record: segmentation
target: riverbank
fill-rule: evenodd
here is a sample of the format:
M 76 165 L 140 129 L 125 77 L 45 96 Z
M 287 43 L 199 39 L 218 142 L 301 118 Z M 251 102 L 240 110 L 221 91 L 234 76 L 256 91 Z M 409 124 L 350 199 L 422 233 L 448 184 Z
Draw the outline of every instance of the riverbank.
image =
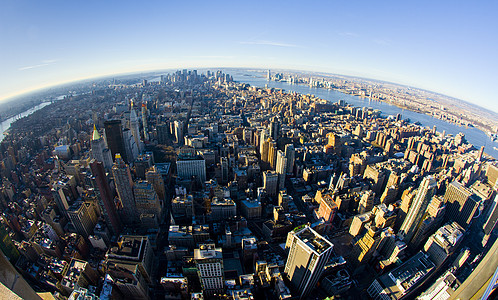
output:
M 385 103 L 390 105 L 395 106 L 403 110 L 407 110 L 416 113 L 424 114 L 428 116 L 432 117 L 457 126 L 465 126 L 474 127 L 480 130 L 484 133 L 488 135 L 489 132 L 492 131 L 492 128 L 483 124 L 479 122 L 473 122 L 466 120 L 461 121 L 457 122 L 450 119 L 443 119 L 443 113 L 438 114 L 433 111 L 429 110 L 423 110 L 407 105 L 403 105 L 395 102 L 377 98 L 374 98 L 360 94 L 350 93 L 342 89 L 337 88 L 319 87 L 313 87 L 316 88 L 334 91 L 347 95 L 357 97 L 371 101 L 376 101 Z M 287 81 L 281 81 L 271 80 L 269 81 L 280 82 L 285 83 L 290 85 L 309 86 L 308 84 L 299 82 L 300 83 L 290 83 Z M 450 113 L 450 115 L 456 118 L 455 113 Z
M 394 105 L 389 102 L 355 96 L 335 90 L 315 87 L 311 87 L 301 84 L 290 84 L 286 82 L 268 81 L 261 73 L 255 72 L 242 71 L 233 73 L 234 80 L 254 86 L 262 88 L 266 87 L 281 89 L 290 92 L 295 92 L 303 94 L 311 94 L 317 97 L 328 101 L 335 102 L 342 100 L 354 106 L 363 107 L 369 107 L 380 110 L 384 116 L 401 114 L 403 119 L 410 119 L 413 123 L 418 122 L 424 127 L 428 127 L 432 128 L 436 126 L 438 131 L 447 134 L 455 135 L 461 132 L 465 134 L 467 140 L 478 149 L 482 146 L 485 146 L 485 153 L 493 157 L 498 157 L 498 151 L 493 147 L 498 147 L 498 141 L 492 141 L 490 137 L 483 131 L 474 127 L 464 127 L 435 118 L 433 116 L 414 111 L 408 110 Z
M 0 139 L 0 143 L 4 138 L 4 137 L 8 135 L 8 130 L 9 130 L 12 123 L 33 113 L 42 108 L 51 104 L 51 102 L 43 102 L 29 109 L 11 117 L 9 119 L 5 120 L 0 123 L 0 133 L 1 131 Z

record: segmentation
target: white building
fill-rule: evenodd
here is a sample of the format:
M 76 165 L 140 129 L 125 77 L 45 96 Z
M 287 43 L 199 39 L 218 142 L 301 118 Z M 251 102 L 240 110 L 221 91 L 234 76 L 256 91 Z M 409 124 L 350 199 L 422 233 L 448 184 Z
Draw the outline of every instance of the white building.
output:
M 211 295 L 215 293 L 219 293 L 223 291 L 224 287 L 224 274 L 223 265 L 222 248 L 216 248 L 214 244 L 201 244 L 198 249 L 194 249 L 194 258 L 203 290 L 207 295 Z

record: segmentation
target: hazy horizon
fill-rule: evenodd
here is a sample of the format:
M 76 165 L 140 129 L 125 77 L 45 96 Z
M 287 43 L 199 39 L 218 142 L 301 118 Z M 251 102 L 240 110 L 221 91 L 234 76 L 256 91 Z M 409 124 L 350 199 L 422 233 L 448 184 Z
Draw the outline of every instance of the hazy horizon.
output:
M 0 71 L 0 102 L 8 101 L 14 97 L 40 89 L 93 78 L 177 68 L 240 68 L 285 69 L 365 78 L 409 86 L 445 95 L 474 104 L 498 113 L 498 104 L 494 91 L 494 83 L 498 81 L 498 59 L 495 54 L 498 44 L 495 38 L 498 21 L 494 16 L 498 3 L 469 3 L 439 2 L 393 3 L 385 4 L 362 2 L 336 4 L 331 2 L 253 2 L 251 6 L 240 3 L 227 2 L 207 3 L 203 2 L 177 3 L 150 2 L 132 5 L 128 2 L 87 2 L 83 3 L 59 2 L 49 4 L 33 1 L 7 2 L 0 13 L 0 36 L 3 42 L 0 52 L 0 61 L 3 67 Z

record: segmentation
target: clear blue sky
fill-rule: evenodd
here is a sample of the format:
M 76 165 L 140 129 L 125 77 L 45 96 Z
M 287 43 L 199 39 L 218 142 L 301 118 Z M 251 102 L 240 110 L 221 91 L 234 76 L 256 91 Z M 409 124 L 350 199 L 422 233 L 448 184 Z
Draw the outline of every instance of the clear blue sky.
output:
M 0 10 L 0 100 L 21 92 L 73 80 L 117 73 L 168 68 L 207 67 L 242 67 L 285 68 L 329 72 L 391 81 L 423 88 L 452 96 L 498 111 L 498 98 L 495 91 L 498 79 L 498 1 L 143 1 L 37 1 L 3 0 Z

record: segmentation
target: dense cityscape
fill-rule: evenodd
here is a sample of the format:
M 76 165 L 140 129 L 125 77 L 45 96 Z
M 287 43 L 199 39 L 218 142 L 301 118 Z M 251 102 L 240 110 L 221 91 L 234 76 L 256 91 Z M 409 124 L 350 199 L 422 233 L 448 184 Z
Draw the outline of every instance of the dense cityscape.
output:
M 288 82 L 292 84 L 304 84 L 311 87 L 322 88 L 337 90 L 343 93 L 349 94 L 385 102 L 408 110 L 426 114 L 442 120 L 462 126 L 469 126 L 476 127 L 483 131 L 489 135 L 496 135 L 498 132 L 498 126 L 497 115 L 493 112 L 467 102 L 436 93 L 424 90 L 392 83 L 369 79 L 346 76 L 326 74 L 310 74 L 306 77 L 301 71 L 300 73 L 287 71 L 273 73 L 269 70 L 267 74 L 268 80 Z
M 452 135 L 405 120 L 401 114 L 385 116 L 378 110 L 350 105 L 343 100 L 333 103 L 317 97 L 273 88 L 261 88 L 233 80 L 232 75 L 219 71 L 182 70 L 160 76 L 157 81 L 113 80 L 64 97 L 13 123 L 0 145 L 1 190 L 0 259 L 5 273 L 1 292 L 25 299 L 411 299 L 467 299 L 493 296 L 498 254 L 496 222 L 498 218 L 498 162 L 481 148 L 468 143 L 463 133 Z M 389 101 L 389 96 L 358 86 L 350 92 Z M 298 83 L 331 88 L 324 80 L 291 78 Z M 268 73 L 268 80 L 282 80 L 282 75 Z M 478 126 L 495 131 L 494 125 L 483 122 Z M 457 122 L 455 118 L 438 111 L 448 121 Z M 464 125 L 472 124 L 465 118 L 457 120 Z

